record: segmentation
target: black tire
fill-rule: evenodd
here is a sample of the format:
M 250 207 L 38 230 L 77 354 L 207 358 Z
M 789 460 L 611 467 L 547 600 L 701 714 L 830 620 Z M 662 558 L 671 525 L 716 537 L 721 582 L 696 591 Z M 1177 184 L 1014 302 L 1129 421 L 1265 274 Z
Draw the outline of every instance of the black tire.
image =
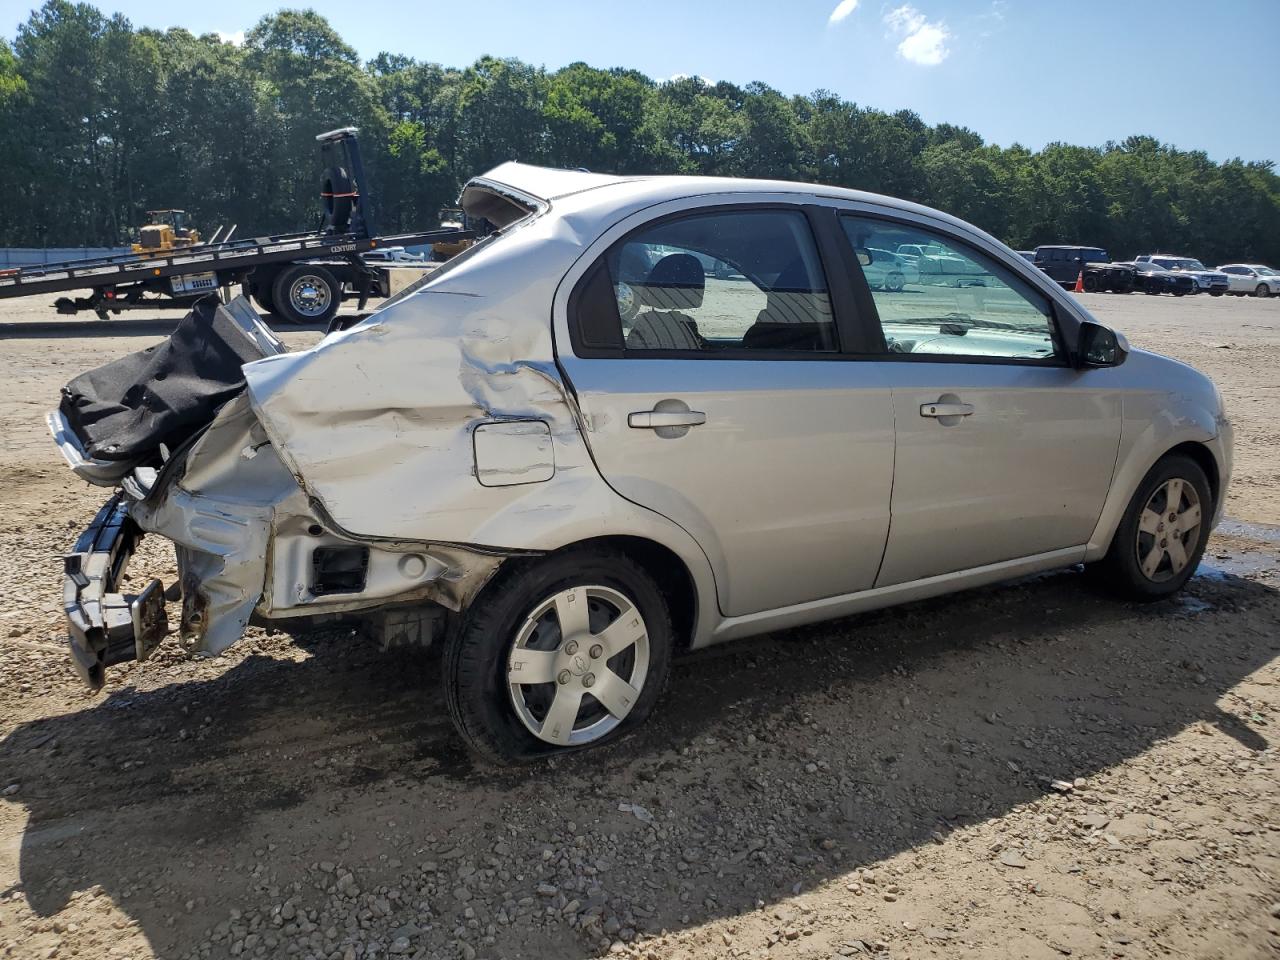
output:
M 1083 279 L 1083 285 L 1085 292 L 1095 293 L 1098 292 L 1098 282 L 1096 277 L 1086 274 Z
M 326 232 L 345 233 L 349 228 L 354 202 L 355 185 L 345 168 L 341 166 L 334 166 L 324 172 L 321 185 L 321 196 Z
M 1160 600 L 1180 590 L 1194 573 L 1204 552 L 1215 507 L 1209 482 L 1202 468 L 1191 457 L 1173 453 L 1159 460 L 1145 476 L 1134 494 L 1116 531 L 1105 559 L 1089 566 L 1089 572 L 1109 591 L 1128 599 L 1144 602 Z M 1200 509 L 1199 525 L 1192 538 L 1184 542 L 1188 560 L 1183 568 L 1162 580 L 1153 579 L 1144 573 L 1138 555 L 1141 544 L 1139 527 L 1143 513 L 1151 499 L 1164 484 L 1172 479 L 1179 479 L 1194 488 Z
M 322 266 L 301 263 L 290 265 L 281 270 L 272 284 L 270 297 L 274 308 L 273 312 L 287 322 L 295 324 L 316 324 L 327 325 L 341 306 L 341 286 L 331 273 Z
M 1265 283 L 1261 283 L 1256 288 L 1254 292 L 1255 296 L 1261 298 L 1266 298 L 1270 296 L 1270 289 Z
M 443 653 L 442 691 L 453 723 L 469 746 L 486 759 L 501 764 L 527 762 L 590 748 L 616 740 L 646 720 L 665 687 L 675 638 L 670 613 L 659 587 L 644 568 L 619 551 L 600 548 L 575 549 L 534 561 L 510 561 L 472 603 L 460 627 L 450 639 Z M 581 745 L 561 746 L 539 739 L 519 717 L 507 681 L 508 660 L 518 634 L 535 610 L 558 592 L 582 586 L 598 586 L 617 591 L 634 604 L 643 619 L 649 646 L 648 668 L 634 706 L 614 728 L 600 738 Z
M 265 313 L 270 314 L 276 312 L 271 292 L 275 276 L 270 273 L 259 277 L 259 272 L 255 270 L 254 279 L 250 284 L 250 292 L 254 300 Z
M 1147 283 L 1144 288 L 1144 292 L 1148 295 L 1159 295 L 1161 291 L 1154 283 Z
M 1216 297 L 1220 297 L 1224 295 L 1226 291 L 1220 290 L 1212 290 L 1210 292 L 1211 296 Z

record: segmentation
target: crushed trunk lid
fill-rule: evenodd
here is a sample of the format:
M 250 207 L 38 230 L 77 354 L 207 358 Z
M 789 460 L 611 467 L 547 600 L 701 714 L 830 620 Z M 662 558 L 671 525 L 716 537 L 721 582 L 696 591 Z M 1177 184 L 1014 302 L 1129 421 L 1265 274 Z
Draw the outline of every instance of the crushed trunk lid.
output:
M 60 406 L 47 417 L 53 437 L 73 470 L 82 478 L 99 485 L 114 486 L 141 465 L 159 466 L 165 455 L 211 422 L 220 408 L 246 388 L 242 365 L 285 352 L 283 345 L 261 321 L 243 296 L 224 306 L 213 297 L 199 301 L 164 342 L 126 356 L 76 377 L 63 388 Z

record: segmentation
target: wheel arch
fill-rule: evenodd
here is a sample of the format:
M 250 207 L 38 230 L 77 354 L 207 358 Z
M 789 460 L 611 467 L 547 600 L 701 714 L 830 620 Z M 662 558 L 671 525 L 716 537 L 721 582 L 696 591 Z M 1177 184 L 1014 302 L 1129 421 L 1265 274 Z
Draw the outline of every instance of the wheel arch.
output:
M 675 646 L 678 651 L 688 650 L 692 645 L 698 628 L 699 606 L 698 588 L 693 573 L 682 557 L 668 546 L 646 537 L 634 535 L 611 535 L 578 540 L 564 545 L 537 558 L 515 560 L 515 564 L 536 563 L 547 558 L 579 550 L 604 548 L 619 552 L 638 564 L 655 580 L 668 604 L 675 636 Z
M 1215 506 L 1220 502 L 1221 492 L 1221 482 L 1220 467 L 1216 458 L 1213 453 L 1205 443 L 1194 441 L 1185 441 L 1174 446 L 1161 455 L 1155 462 L 1172 455 L 1185 455 L 1197 463 L 1205 473 L 1209 483 Z
M 1213 436 L 1203 439 L 1187 439 L 1159 448 L 1154 456 L 1142 457 L 1132 454 L 1127 464 L 1119 463 L 1112 487 L 1098 524 L 1086 550 L 1085 563 L 1099 560 L 1106 555 L 1116 531 L 1133 496 L 1142 480 L 1158 462 L 1172 455 L 1185 455 L 1199 465 L 1208 479 L 1214 503 L 1213 520 L 1215 525 L 1222 512 L 1222 497 L 1230 462 L 1222 460 L 1223 437 Z

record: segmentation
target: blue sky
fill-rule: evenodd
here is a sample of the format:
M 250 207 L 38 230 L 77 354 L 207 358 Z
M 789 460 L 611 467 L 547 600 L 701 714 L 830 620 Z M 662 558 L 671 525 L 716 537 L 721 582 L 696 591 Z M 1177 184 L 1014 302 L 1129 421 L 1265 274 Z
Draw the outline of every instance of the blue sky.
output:
M 310 3 L 366 58 L 385 50 L 462 67 L 484 54 L 512 56 L 553 69 L 578 59 L 600 67 L 630 66 L 658 79 L 684 73 L 743 84 L 758 79 L 790 95 L 826 88 L 861 104 L 888 110 L 910 107 L 931 123 L 946 121 L 971 127 L 990 142 L 1038 147 L 1055 140 L 1093 145 L 1141 132 L 1188 149 L 1204 149 L 1215 159 L 1280 160 L 1280 0 L 1162 0 L 1142 3 L 1129 0 L 911 0 L 736 0 L 732 3 L 703 0 L 492 0 L 485 2 L 362 0 L 314 0 Z M 101 10 L 124 13 L 135 25 L 237 35 L 271 8 L 258 0 L 225 0 L 199 4 L 157 0 L 99 0 Z M 11 39 L 33 4 L 0 0 L 0 29 Z

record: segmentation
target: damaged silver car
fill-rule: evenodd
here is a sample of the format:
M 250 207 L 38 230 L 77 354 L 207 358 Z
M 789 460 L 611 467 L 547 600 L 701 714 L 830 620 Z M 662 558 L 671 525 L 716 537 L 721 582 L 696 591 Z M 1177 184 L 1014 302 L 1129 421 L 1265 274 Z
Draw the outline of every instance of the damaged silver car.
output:
M 921 206 L 849 190 L 804 184 L 676 177 L 616 177 L 508 163 L 467 184 L 461 204 L 496 231 L 357 324 L 299 352 L 286 352 L 245 301 L 203 303 L 164 344 L 88 373 L 69 384 L 49 425 L 76 474 L 117 490 L 66 559 L 65 595 L 74 667 L 94 687 L 113 663 L 147 657 L 166 634 L 172 603 L 181 644 L 192 654 L 216 655 L 237 641 L 251 622 L 289 626 L 311 618 L 358 617 L 384 639 L 444 644 L 442 690 L 460 734 L 478 751 L 507 762 L 600 743 L 641 722 L 656 705 L 676 652 L 1080 563 L 1122 594 L 1152 600 L 1179 590 L 1194 571 L 1222 506 L 1231 466 L 1231 429 L 1214 385 L 1188 366 L 1134 349 L 1018 255 L 975 227 Z M 915 244 L 967 263 L 963 283 L 877 282 L 877 256 Z M 145 532 L 174 541 L 181 580 L 123 594 L 122 570 Z

